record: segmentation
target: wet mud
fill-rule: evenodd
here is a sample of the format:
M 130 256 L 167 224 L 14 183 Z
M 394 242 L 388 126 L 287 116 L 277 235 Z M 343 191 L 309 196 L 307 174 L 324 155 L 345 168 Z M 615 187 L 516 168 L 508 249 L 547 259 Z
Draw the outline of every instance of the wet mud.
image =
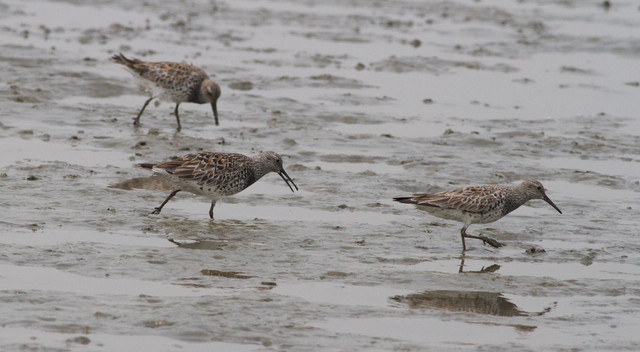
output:
M 0 351 L 186 350 L 191 351 L 390 351 L 490 350 L 495 351 L 638 351 L 640 248 L 637 219 L 640 202 L 640 121 L 638 114 L 638 59 L 640 55 L 640 12 L 634 1 L 616 1 L 605 7 L 601 1 L 332 1 L 223 1 L 139 2 L 108 0 L 97 2 L 0 0 L 0 273 Z M 292 194 L 275 175 L 267 176 L 246 190 L 217 204 L 214 222 L 207 218 L 210 200 L 181 192 L 157 216 L 150 213 L 167 197 L 170 187 L 135 165 L 204 150 L 254 155 L 261 150 L 276 150 L 301 191 Z M 564 214 L 560 215 L 542 201 L 532 201 L 496 223 L 470 226 L 469 233 L 493 238 L 506 246 L 497 249 L 469 239 L 466 254 L 461 254 L 460 225 L 391 201 L 395 197 L 489 183 L 515 183 L 527 179 L 539 179 Z M 147 60 L 187 61 L 204 69 L 223 89 L 218 105 L 221 126 L 215 126 L 209 105 L 180 104 L 182 131 L 176 134 L 172 102 L 157 102 L 147 107 L 138 129 L 131 122 L 146 99 L 127 72 L 108 60 L 117 52 Z

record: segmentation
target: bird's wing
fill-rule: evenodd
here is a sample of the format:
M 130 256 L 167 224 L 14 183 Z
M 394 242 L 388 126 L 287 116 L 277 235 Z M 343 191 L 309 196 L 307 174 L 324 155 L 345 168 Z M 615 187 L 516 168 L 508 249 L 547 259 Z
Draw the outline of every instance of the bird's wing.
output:
M 430 206 L 445 209 L 454 209 L 461 210 L 473 213 L 482 213 L 494 207 L 501 200 L 501 195 L 494 186 L 485 186 L 483 187 L 468 187 L 432 194 L 415 194 L 410 198 L 412 204 L 423 206 Z
M 208 77 L 204 71 L 191 64 L 171 62 L 150 62 L 138 61 L 130 66 L 130 69 L 143 78 L 147 79 L 159 86 L 166 89 L 173 88 L 176 82 L 193 82 L 193 84 L 201 82 L 204 79 Z
M 229 173 L 233 173 L 234 170 L 242 168 L 251 159 L 241 154 L 223 153 L 201 152 L 202 153 L 184 155 L 173 160 L 154 165 L 154 170 L 162 169 L 167 173 L 184 180 L 195 180 L 200 184 L 208 182 Z

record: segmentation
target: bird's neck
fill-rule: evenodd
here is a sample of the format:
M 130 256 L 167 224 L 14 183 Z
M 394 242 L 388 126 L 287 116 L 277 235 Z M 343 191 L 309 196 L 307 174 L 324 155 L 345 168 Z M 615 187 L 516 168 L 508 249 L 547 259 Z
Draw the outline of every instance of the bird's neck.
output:
M 250 168 L 253 170 L 254 182 L 258 180 L 270 172 L 271 172 L 267 166 L 261 155 L 258 155 L 252 158 L 253 165 L 253 168 Z
M 503 212 L 503 216 L 515 210 L 528 201 L 533 198 L 528 196 L 528 193 L 520 191 L 520 184 L 508 190 L 505 199 L 506 203 Z
M 203 104 L 208 102 L 206 98 L 207 94 L 205 90 L 206 85 L 204 84 L 207 79 L 208 81 L 208 78 L 204 78 L 206 79 L 203 79 L 200 85 L 200 88 L 198 89 L 193 90 L 192 93 L 191 100 L 196 103 Z

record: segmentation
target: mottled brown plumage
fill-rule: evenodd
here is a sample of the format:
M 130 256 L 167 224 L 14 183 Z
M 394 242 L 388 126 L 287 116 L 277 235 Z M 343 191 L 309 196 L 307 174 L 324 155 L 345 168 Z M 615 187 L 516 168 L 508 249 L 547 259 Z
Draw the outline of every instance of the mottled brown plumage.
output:
M 177 103 L 174 112 L 180 132 L 181 126 L 177 107 L 183 102 L 188 102 L 201 104 L 210 103 L 212 107 L 216 126 L 218 124 L 217 101 L 221 93 L 219 85 L 210 79 L 204 71 L 190 64 L 171 62 L 146 62 L 135 58 L 129 59 L 121 53 L 112 57 L 113 62 L 123 65 L 134 77 L 141 87 L 150 97 L 144 104 L 134 121 L 134 125 L 138 126 L 140 117 L 151 100 L 157 98 L 171 101 Z
M 394 198 L 394 200 L 403 203 L 416 205 L 419 209 L 424 210 L 437 217 L 463 222 L 464 226 L 461 231 L 463 250 L 466 250 L 465 237 L 480 239 L 496 248 L 502 246 L 498 241 L 482 236 L 475 236 L 466 234 L 466 230 L 470 224 L 479 224 L 490 223 L 498 220 L 532 199 L 543 199 L 561 213 L 560 209 L 546 196 L 544 188 L 540 182 L 533 180 L 527 180 L 516 186 L 504 185 L 492 185 L 468 187 L 432 194 L 415 194 L 411 197 L 404 197 Z
M 209 214 L 213 220 L 213 209 L 217 200 L 223 197 L 235 194 L 247 188 L 268 173 L 275 172 L 279 174 L 293 192 L 291 185 L 298 189 L 293 181 L 284 170 L 281 156 L 275 152 L 267 151 L 252 157 L 234 153 L 224 153 L 204 152 L 184 155 L 173 160 L 155 164 L 139 164 L 140 167 L 151 170 L 167 178 L 173 186 L 174 190 L 159 207 L 155 208 L 153 214 L 159 214 L 165 204 L 180 191 L 184 190 L 199 195 L 203 195 L 212 198 L 212 202 Z

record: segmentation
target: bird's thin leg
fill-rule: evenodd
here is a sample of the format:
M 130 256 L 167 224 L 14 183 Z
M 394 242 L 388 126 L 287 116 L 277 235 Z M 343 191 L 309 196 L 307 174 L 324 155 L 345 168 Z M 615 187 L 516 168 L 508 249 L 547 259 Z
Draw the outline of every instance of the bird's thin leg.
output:
M 464 271 L 463 272 L 464 264 L 464 252 L 462 255 L 461 262 L 459 268 L 459 273 L 463 273 Z
M 216 200 L 213 200 L 211 204 L 210 210 L 209 211 L 209 215 L 212 220 L 213 218 L 213 210 L 216 203 Z
M 180 190 L 176 190 L 169 194 L 169 195 L 160 206 L 155 208 L 154 211 L 150 214 L 159 214 L 166 203 L 177 194 Z
M 466 234 L 466 230 L 467 226 L 466 224 L 465 226 L 461 232 L 463 239 L 463 251 L 464 249 L 464 238 L 472 238 L 482 240 L 484 244 L 485 243 L 495 248 L 499 248 L 505 245 L 503 245 L 503 244 L 494 239 L 484 236 L 480 235 L 480 236 Z
M 180 103 L 176 103 L 176 106 L 174 112 L 177 122 L 178 125 L 177 130 L 178 132 L 181 131 L 181 125 L 179 117 L 178 108 Z
M 134 120 L 133 124 L 136 126 L 139 126 L 139 121 L 140 117 L 147 106 L 154 97 L 153 96 L 146 100 L 143 106 Z
M 461 236 L 463 248 L 463 252 L 467 251 L 466 250 L 465 237 L 467 237 L 466 230 L 468 226 L 469 225 L 465 224 L 462 229 L 461 232 Z

